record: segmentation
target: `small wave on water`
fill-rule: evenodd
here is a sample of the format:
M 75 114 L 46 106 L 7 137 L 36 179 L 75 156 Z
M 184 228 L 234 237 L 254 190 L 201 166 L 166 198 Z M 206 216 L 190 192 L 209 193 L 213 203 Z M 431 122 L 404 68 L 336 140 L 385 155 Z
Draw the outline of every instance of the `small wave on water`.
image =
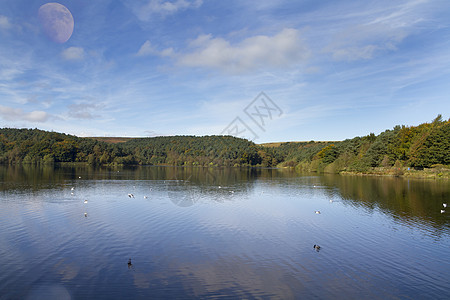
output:
M 69 292 L 64 286 L 58 284 L 55 284 L 51 285 L 41 285 L 34 288 L 29 293 L 26 298 L 28 300 L 46 300 L 51 299 L 68 300 L 72 299 L 72 298 Z

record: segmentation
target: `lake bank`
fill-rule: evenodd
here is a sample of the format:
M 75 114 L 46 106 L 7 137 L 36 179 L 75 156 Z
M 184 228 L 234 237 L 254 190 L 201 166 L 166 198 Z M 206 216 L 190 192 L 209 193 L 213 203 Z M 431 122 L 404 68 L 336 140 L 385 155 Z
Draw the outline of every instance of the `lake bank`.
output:
M 412 168 L 388 168 L 380 167 L 372 168 L 363 172 L 359 171 L 346 171 L 348 170 L 339 171 L 323 169 L 318 171 L 317 170 L 294 167 L 280 167 L 283 169 L 291 169 L 296 171 L 300 173 L 306 172 L 308 173 L 325 174 L 354 175 L 352 176 L 375 176 L 398 177 L 410 178 L 427 179 L 450 179 L 450 168 L 444 166 L 440 167 L 430 168 L 425 168 L 421 170 L 417 170 Z
M 290 167 L 279 166 L 273 169 L 286 170 L 291 170 L 299 173 L 326 174 L 355 175 L 353 176 L 376 176 L 397 177 L 426 179 L 450 179 L 450 167 L 441 165 L 431 168 L 426 168 L 419 170 L 407 167 L 400 168 L 390 167 L 377 167 L 364 171 L 343 170 L 339 171 L 332 168 L 313 168 L 309 165 L 301 164 L 300 166 Z M 227 167 L 212 165 L 203 166 L 195 165 L 182 165 L 180 166 L 167 164 L 149 165 L 141 165 L 137 164 L 129 165 L 103 164 L 97 164 L 91 165 L 84 162 L 59 162 L 61 163 L 43 164 L 29 164 L 25 163 L 15 164 L 16 165 L 54 166 L 69 167 L 101 167 L 112 168 L 135 167 L 143 166 L 166 167 L 204 168 L 209 169 L 234 168 L 255 169 L 261 168 L 265 170 L 265 167 L 257 166 L 231 166 Z
M 402 168 L 398 169 L 394 168 L 374 168 L 365 172 L 361 172 L 343 171 L 338 174 L 345 175 L 353 175 L 376 176 L 380 176 L 401 177 L 410 178 L 433 179 L 450 179 L 450 169 L 442 168 L 426 168 L 422 170 L 416 170 L 409 168 Z

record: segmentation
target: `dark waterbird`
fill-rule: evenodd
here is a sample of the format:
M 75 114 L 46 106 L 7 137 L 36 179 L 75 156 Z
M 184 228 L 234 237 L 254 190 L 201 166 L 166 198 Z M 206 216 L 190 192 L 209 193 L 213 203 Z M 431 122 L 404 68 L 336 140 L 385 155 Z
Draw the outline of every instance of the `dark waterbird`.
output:
M 322 248 L 320 246 L 315 244 L 313 247 L 316 251 L 318 251 Z

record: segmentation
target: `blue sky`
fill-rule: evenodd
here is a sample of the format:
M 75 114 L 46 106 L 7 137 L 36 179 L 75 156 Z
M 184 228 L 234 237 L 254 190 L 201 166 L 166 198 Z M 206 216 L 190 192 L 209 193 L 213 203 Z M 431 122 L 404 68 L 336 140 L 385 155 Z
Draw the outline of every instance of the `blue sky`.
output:
M 446 119 L 450 117 L 450 0 L 381 1 L 257 1 L 181 0 L 78 0 L 57 2 L 69 8 L 74 20 L 73 34 L 66 43 L 56 43 L 47 37 L 38 17 L 39 8 L 47 1 L 27 0 L 0 0 L 0 127 L 36 128 L 84 136 L 212 135 L 224 133 L 225 128 L 236 128 L 225 133 L 241 135 L 257 142 L 327 140 L 341 140 L 383 131 L 399 124 L 414 125 L 430 121 L 440 114 Z M 260 91 L 270 98 L 261 102 Z

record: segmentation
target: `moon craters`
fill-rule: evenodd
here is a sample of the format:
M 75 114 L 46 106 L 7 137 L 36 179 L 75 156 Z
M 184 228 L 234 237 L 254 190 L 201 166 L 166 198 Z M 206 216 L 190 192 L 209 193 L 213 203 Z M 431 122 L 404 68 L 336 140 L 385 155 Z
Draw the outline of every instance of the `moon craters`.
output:
M 43 28 L 44 33 L 53 41 L 57 43 L 64 43 L 69 40 L 73 32 L 74 25 L 74 21 L 73 17 L 71 13 L 65 6 L 58 3 L 46 3 L 39 8 L 38 15 L 40 21 Z

